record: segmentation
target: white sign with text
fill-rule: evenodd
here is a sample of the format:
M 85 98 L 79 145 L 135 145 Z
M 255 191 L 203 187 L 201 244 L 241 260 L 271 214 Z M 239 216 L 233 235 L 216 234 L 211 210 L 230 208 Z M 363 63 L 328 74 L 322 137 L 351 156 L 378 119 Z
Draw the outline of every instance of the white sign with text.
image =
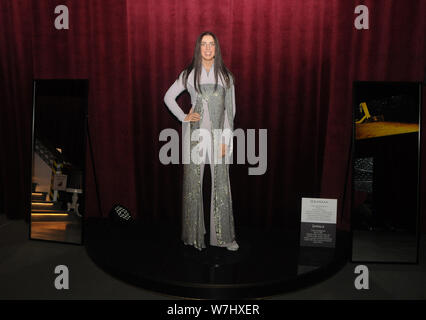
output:
M 334 247 L 335 245 L 337 216 L 337 199 L 309 198 L 302 198 L 301 214 L 300 245 L 302 246 L 325 247 Z
M 312 223 L 337 223 L 337 199 L 310 198 L 302 198 L 302 207 L 301 222 Z

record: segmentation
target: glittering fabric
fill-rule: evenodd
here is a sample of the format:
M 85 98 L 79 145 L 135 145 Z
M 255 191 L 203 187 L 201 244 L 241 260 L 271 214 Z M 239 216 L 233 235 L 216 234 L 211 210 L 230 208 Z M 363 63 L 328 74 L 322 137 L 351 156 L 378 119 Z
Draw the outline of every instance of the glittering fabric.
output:
M 218 86 L 216 91 L 214 90 L 215 84 L 202 84 L 201 87 L 202 94 L 197 94 L 194 112 L 199 113 L 201 117 L 201 121 L 189 123 L 190 137 L 195 130 L 200 129 L 200 124 L 206 115 L 204 110 L 208 110 L 208 114 L 210 122 L 210 131 L 211 143 L 210 150 L 213 160 L 210 164 L 213 168 L 212 194 L 211 211 L 213 215 L 211 220 L 214 224 L 213 228 L 215 235 L 216 245 L 223 246 L 235 240 L 234 222 L 230 181 L 229 176 L 229 165 L 220 155 L 220 151 L 221 137 L 214 134 L 214 129 L 223 129 L 225 116 L 225 111 L 231 131 L 233 131 L 233 119 L 234 115 L 233 108 L 234 94 L 232 88 L 226 89 L 222 86 Z M 183 186 L 182 229 L 182 239 L 185 244 L 192 245 L 200 250 L 206 247 L 204 236 L 206 233 L 204 218 L 202 194 L 201 173 L 199 161 L 190 161 L 189 164 L 184 164 Z M 200 154 L 200 148 L 199 139 L 190 142 L 190 149 L 191 155 L 196 155 Z M 228 152 L 225 157 L 229 156 Z

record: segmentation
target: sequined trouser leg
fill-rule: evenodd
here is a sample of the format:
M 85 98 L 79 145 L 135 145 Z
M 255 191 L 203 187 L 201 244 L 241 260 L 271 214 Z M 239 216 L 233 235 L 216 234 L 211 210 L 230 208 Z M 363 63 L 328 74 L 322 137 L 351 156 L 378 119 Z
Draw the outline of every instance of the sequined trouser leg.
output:
M 209 163 L 211 171 L 211 195 L 210 200 L 211 198 L 210 207 L 210 245 L 214 246 L 218 246 L 216 235 L 215 225 L 214 218 L 214 208 L 213 204 L 214 188 L 214 165 L 212 165 L 211 156 L 208 152 L 205 152 L 204 158 L 200 165 L 200 170 L 201 186 L 203 186 L 204 171 L 205 163 Z
M 200 172 L 201 186 L 203 189 L 203 185 L 204 171 L 205 163 L 209 163 L 211 172 L 211 187 L 210 215 L 210 245 L 217 245 L 216 232 L 215 228 L 213 199 L 214 193 L 214 165 L 212 160 L 213 158 L 211 145 L 204 149 L 204 155 L 201 156 L 203 160 L 200 165 Z M 201 124 L 201 128 L 211 132 L 211 124 L 209 114 L 207 107 L 207 104 L 203 104 L 203 118 Z

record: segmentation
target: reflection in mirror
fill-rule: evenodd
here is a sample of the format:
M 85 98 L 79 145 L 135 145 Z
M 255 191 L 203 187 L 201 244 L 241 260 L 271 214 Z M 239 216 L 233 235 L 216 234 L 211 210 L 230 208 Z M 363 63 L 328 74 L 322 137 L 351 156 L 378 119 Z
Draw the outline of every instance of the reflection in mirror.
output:
M 85 194 L 84 186 L 85 166 L 86 121 L 88 94 L 88 81 L 84 79 L 66 80 L 56 79 L 52 80 L 34 80 L 33 117 L 33 148 L 30 238 L 35 239 L 82 244 L 82 218 L 84 214 Z
M 421 87 L 419 83 L 383 82 L 354 82 L 354 129 L 352 215 L 352 261 L 377 262 L 418 263 L 418 200 L 420 140 L 419 136 L 420 120 Z

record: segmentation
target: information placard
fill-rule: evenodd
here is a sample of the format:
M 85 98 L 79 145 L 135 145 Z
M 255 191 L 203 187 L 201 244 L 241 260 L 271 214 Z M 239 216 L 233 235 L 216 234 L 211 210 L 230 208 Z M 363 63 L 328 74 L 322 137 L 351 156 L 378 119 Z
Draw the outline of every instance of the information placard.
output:
M 311 198 L 302 198 L 301 215 L 300 246 L 320 247 L 335 247 L 337 212 L 337 199 Z

